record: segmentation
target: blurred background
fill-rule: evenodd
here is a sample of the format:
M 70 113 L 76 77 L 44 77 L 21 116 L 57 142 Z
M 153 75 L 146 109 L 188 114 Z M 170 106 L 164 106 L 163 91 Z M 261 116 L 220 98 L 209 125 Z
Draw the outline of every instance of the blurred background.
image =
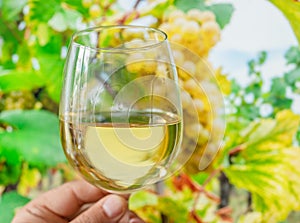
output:
M 201 0 L 139 0 L 135 1 L 119 0 L 1 0 L 0 5 L 0 209 L 0 223 L 10 222 L 17 210 L 39 194 L 54 187 L 79 177 L 67 164 L 60 142 L 58 116 L 63 68 L 71 35 L 78 30 L 99 25 L 141 24 L 161 29 L 167 33 L 170 42 L 184 46 L 187 50 L 173 50 L 179 77 L 179 84 L 182 89 L 182 103 L 185 122 L 184 135 L 186 142 L 182 146 L 182 151 L 188 151 L 192 146 L 195 151 L 183 168 L 162 183 L 164 192 L 158 192 L 155 186 L 132 194 L 129 207 L 136 212 L 147 222 L 177 223 L 188 222 L 289 223 L 300 222 L 300 196 L 300 133 L 299 129 L 300 113 L 300 45 L 300 3 L 296 1 L 264 0 L 215 1 Z M 191 107 L 195 109 L 198 123 L 189 123 Z
M 228 1 L 216 0 L 212 2 L 225 2 L 230 3 L 234 6 L 235 10 L 230 22 L 222 32 L 222 39 L 211 51 L 210 57 L 214 64 L 217 65 L 223 66 L 224 71 L 238 79 L 243 83 L 247 83 L 247 78 L 243 78 L 247 73 L 247 68 L 245 64 L 261 51 L 268 51 L 268 59 L 262 68 L 266 81 L 270 80 L 271 77 L 278 76 L 287 71 L 288 69 L 284 56 L 287 48 L 297 45 L 297 39 L 286 17 L 273 5 L 268 1 L 255 0 L 251 1 L 244 0 L 238 1 Z M 299 112 L 299 97 L 295 96 L 292 108 Z

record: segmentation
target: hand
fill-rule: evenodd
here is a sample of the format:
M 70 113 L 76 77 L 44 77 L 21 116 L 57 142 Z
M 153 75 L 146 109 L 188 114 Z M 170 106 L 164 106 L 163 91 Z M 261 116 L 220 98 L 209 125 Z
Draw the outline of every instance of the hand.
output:
M 13 223 L 64 223 L 68 222 L 75 223 L 143 223 L 143 221 L 134 213 L 128 210 L 128 202 L 125 196 L 114 195 L 99 189 L 84 181 L 72 181 L 49 191 L 43 194 L 30 202 L 17 212 L 12 222 Z

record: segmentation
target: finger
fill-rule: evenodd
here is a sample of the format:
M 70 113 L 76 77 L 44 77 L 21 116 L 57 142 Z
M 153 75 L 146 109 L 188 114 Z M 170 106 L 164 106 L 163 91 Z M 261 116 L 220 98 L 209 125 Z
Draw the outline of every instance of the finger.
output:
M 133 218 L 129 220 L 129 223 L 144 223 L 146 222 L 141 219 L 142 218 L 136 217 L 138 218 Z
M 67 219 L 71 220 L 75 218 L 82 213 L 88 209 L 96 203 L 94 202 L 90 202 L 92 203 L 87 203 L 82 205 L 78 211 L 70 216 L 67 217 Z M 120 196 L 127 200 L 127 202 L 128 202 L 130 195 L 131 194 L 119 194 L 119 196 Z M 125 222 L 128 223 L 128 220 Z
M 48 192 L 37 201 L 37 203 L 41 204 L 46 204 L 49 210 L 62 217 L 67 217 L 75 213 L 81 208 L 83 204 L 95 202 L 109 193 L 104 191 L 96 187 L 83 180 L 78 181 L 73 181 L 65 184 L 55 189 Z
M 72 181 L 54 189 L 49 191 L 30 202 L 25 206 L 17 213 L 16 218 L 13 222 L 65 222 L 63 219 L 73 215 L 80 210 L 81 206 L 86 203 L 90 203 L 95 202 L 100 199 L 107 194 L 107 193 L 84 181 Z M 50 219 L 56 219 L 53 221 Z
M 127 210 L 126 214 L 123 216 L 119 222 L 120 223 L 145 223 L 142 219 L 138 217 L 135 213 L 129 210 Z
M 73 220 L 72 223 L 97 223 L 101 222 L 110 223 L 118 223 L 124 216 L 127 212 L 128 208 L 128 204 L 127 200 L 120 196 L 112 194 L 110 194 L 105 197 L 91 207 Z
M 131 211 L 130 212 L 129 217 L 129 221 L 127 222 L 132 223 L 145 223 L 145 221 L 144 221 L 135 213 Z
M 56 215 L 43 206 L 35 206 L 34 204 L 30 206 L 27 206 L 27 205 L 17 212 L 15 216 L 12 221 L 12 223 L 29 223 L 27 222 L 34 223 L 67 223 L 68 221 L 63 219 L 59 216 Z

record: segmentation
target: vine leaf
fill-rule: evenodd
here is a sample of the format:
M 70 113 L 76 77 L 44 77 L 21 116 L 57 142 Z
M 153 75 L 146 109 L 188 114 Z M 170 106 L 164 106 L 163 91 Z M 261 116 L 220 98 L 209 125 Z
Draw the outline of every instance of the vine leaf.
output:
M 230 4 L 222 3 L 218 3 L 220 4 L 214 4 L 208 7 L 208 10 L 210 10 L 215 13 L 216 17 L 216 20 L 219 25 L 220 25 L 221 29 L 222 29 L 230 22 L 232 14 L 233 14 L 234 10 L 233 6 Z
M 194 8 L 198 9 L 202 11 L 207 10 L 212 11 L 216 16 L 216 20 L 222 29 L 229 23 L 232 15 L 234 11 L 234 9 L 232 5 L 227 3 L 222 3 L 207 5 L 204 0 L 189 0 L 191 1 L 174 0 L 174 5 L 178 8 L 186 12 L 187 11 Z
M 40 53 L 37 57 L 39 64 L 40 68 L 38 71 L 32 70 L 24 71 L 12 70 L 8 70 L 0 71 L 0 91 L 4 92 L 4 93 L 16 90 L 30 90 L 35 89 L 41 87 L 45 87 L 51 99 L 56 102 L 59 102 L 61 89 L 62 85 L 62 73 L 64 64 L 64 60 L 59 57 L 59 56 L 48 53 Z
M 0 15 L 2 14 L 2 15 L 6 21 L 16 21 L 20 19 L 20 13 L 27 2 L 27 0 L 3 0 L 5 1 L 1 1 L 0 6 L 1 6 L 1 10 Z M 2 6 L 1 4 L 2 2 Z
M 28 202 L 29 202 L 29 199 L 20 195 L 16 192 L 15 191 L 13 192 L 8 192 L 1 196 L 0 203 L 0 214 L 1 212 L 0 218 L 0 222 L 11 222 L 15 213 L 15 212 L 18 207 L 22 207 L 24 205 Z
M 253 207 L 255 211 L 263 212 L 263 219 L 270 219 L 271 214 L 276 221 L 284 220 L 291 210 L 300 210 L 300 171 L 296 164 L 300 162 L 300 152 L 299 148 L 293 147 L 292 143 L 300 122 L 300 117 L 289 110 L 284 110 L 276 114 L 276 119 L 263 119 L 259 122 L 254 122 L 239 136 L 243 138 L 241 146 L 242 149 L 238 155 L 232 157 L 232 164 L 223 169 L 226 175 L 234 186 L 246 189 L 252 193 L 253 197 Z
M 291 145 L 294 136 L 298 128 L 300 119 L 298 115 L 294 114 L 291 110 L 283 110 L 278 112 L 275 120 L 267 119 L 262 119 L 262 122 L 255 126 L 255 130 L 246 138 L 247 142 L 246 145 L 250 147 L 255 146 L 260 149 L 268 149 L 268 145 L 271 145 L 271 151 L 274 144 L 281 145 L 281 147 L 286 147 Z
M 285 57 L 287 61 L 287 64 L 293 64 L 294 66 L 291 70 L 284 74 L 284 79 L 287 84 L 287 85 L 291 87 L 294 93 L 300 93 L 300 88 L 297 83 L 300 81 L 300 47 L 298 46 L 293 46 L 286 52 Z
M 221 222 L 222 216 L 218 212 L 219 201 L 213 198 L 203 190 L 200 191 L 191 186 L 190 183 L 197 185 L 188 175 L 183 175 L 185 176 L 182 182 L 177 182 L 177 175 L 165 181 L 165 195 L 159 195 L 147 190 L 136 192 L 130 197 L 129 204 L 130 209 L 134 211 L 147 222 L 161 222 L 161 213 L 168 218 L 170 222 L 178 223 L 185 222 L 198 222 L 199 219 L 204 222 Z
M 81 19 L 81 14 L 78 12 L 74 10 L 66 9 L 62 9 L 54 14 L 51 18 L 48 23 L 50 27 L 54 29 L 55 31 L 62 32 L 66 31 L 68 29 L 75 30 L 76 28 L 76 22 Z
M 262 222 L 262 218 L 261 213 L 257 212 L 249 212 L 251 213 L 246 213 L 248 214 L 243 215 L 239 218 L 238 223 L 255 223 Z
M 204 0 L 191 0 L 187 3 L 186 1 L 175 0 L 174 3 L 175 6 L 181 10 L 185 11 L 185 12 L 191 9 L 196 8 L 200 10 L 204 10 L 206 9 L 205 2 Z
M 158 196 L 152 193 L 150 193 L 146 191 L 141 191 L 134 193 L 130 198 L 130 209 L 136 209 L 141 208 L 148 205 L 150 206 L 154 206 L 158 204 Z
M 289 48 L 285 55 L 285 58 L 288 64 L 293 64 L 300 65 L 300 50 L 299 46 L 293 46 Z
M 22 160 L 16 151 L 10 151 L 6 150 L 0 146 L 0 185 L 8 185 L 17 183 L 18 180 L 21 174 Z
M 39 62 L 40 66 L 39 75 L 42 76 L 44 82 L 48 93 L 51 99 L 52 99 L 56 102 L 59 102 L 61 89 L 62 87 L 62 74 L 63 70 L 64 62 L 60 57 L 56 55 L 52 55 L 48 53 L 40 53 L 37 58 Z
M 43 82 L 39 76 L 33 71 L 25 71 L 9 70 L 5 70 L 1 72 L 0 73 L 0 91 L 5 92 L 9 92 L 15 90 L 29 90 L 43 86 Z
M 189 211 L 187 206 L 182 202 L 179 202 L 175 200 L 171 197 L 160 197 L 160 200 L 158 205 L 158 209 L 162 211 L 161 212 L 167 216 L 171 216 L 173 220 L 174 223 L 177 223 L 188 222 L 188 215 Z
M 18 154 L 21 159 L 28 162 L 31 165 L 40 167 L 51 166 L 56 166 L 58 163 L 65 162 L 65 158 L 59 140 L 59 129 L 57 116 L 50 112 L 39 110 L 29 110 L 27 111 L 16 110 L 12 111 L 3 111 L 0 115 L 0 123 L 4 123 L 12 127 L 12 131 L 0 131 L 0 147 L 5 151 L 11 151 Z
M 140 11 L 141 16 L 144 16 L 151 15 L 157 18 L 161 18 L 164 13 L 165 10 L 171 5 L 172 1 L 173 0 L 164 0 L 160 1 L 154 1 L 150 3 L 145 7 L 142 9 Z
M 61 0 L 53 0 L 49 1 L 37 0 L 29 0 L 28 2 L 29 8 L 30 6 L 29 16 L 30 20 L 35 20 L 39 22 L 48 22 L 50 19 L 55 13 L 56 12 L 61 10 Z

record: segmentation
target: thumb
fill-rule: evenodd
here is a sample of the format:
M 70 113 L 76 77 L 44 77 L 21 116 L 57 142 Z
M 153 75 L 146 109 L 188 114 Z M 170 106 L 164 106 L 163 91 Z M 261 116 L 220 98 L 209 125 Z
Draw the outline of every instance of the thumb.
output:
M 119 221 L 125 214 L 127 211 L 127 207 L 128 205 L 126 200 L 122 197 L 117 195 L 111 194 L 103 198 L 92 206 L 87 210 L 75 218 L 72 222 L 73 223 L 97 223 L 101 222 L 110 223 L 115 223 Z

